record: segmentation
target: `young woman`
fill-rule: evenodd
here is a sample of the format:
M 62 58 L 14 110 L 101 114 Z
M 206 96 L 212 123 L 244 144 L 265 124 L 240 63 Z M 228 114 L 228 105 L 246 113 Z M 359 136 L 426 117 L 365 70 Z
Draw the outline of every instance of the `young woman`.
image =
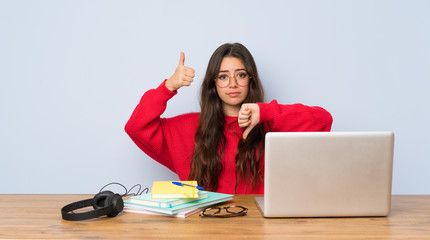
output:
M 327 111 L 319 107 L 311 107 L 300 104 L 284 105 L 278 104 L 276 99 L 269 103 L 264 103 L 264 93 L 253 57 L 245 47 L 238 43 L 221 45 L 213 54 L 209 62 L 204 80 L 201 87 L 201 112 L 185 114 L 170 118 L 164 118 L 160 117 L 165 110 L 168 102 L 182 86 L 188 86 L 193 82 L 194 70 L 184 65 L 185 57 L 182 52 L 179 64 L 174 74 L 155 89 L 149 90 L 144 94 L 125 127 L 126 131 L 137 146 L 152 158 L 177 173 L 181 180 L 195 180 L 207 190 L 233 194 L 264 194 L 264 137 L 266 132 L 271 131 L 331 131 L 332 117 Z

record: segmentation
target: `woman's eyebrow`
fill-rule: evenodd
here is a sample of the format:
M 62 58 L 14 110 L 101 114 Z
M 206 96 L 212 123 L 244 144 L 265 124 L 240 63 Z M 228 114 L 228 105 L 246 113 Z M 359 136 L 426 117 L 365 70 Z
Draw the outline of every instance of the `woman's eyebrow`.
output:
M 245 69 L 237 69 L 233 70 L 236 72 L 239 71 L 243 71 L 241 70 L 246 71 L 246 69 Z M 218 72 L 230 72 L 227 70 L 221 70 Z

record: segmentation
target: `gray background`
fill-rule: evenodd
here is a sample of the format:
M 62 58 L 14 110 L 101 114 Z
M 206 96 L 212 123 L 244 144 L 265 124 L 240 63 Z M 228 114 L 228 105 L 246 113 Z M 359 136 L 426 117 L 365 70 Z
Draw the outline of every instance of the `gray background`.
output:
M 198 90 L 211 54 L 220 45 L 226 42 L 242 42 L 254 55 L 267 95 L 267 101 L 275 99 L 284 104 L 300 102 L 309 105 L 319 105 L 327 109 L 334 117 L 333 131 L 393 131 L 396 135 L 393 183 L 393 194 L 430 194 L 429 108 L 430 52 L 430 1 L 225 1 L 74 1 L 0 1 L 0 148 L 0 193 L 94 193 L 111 181 L 121 182 L 128 187 L 138 183 L 148 187 L 156 180 L 176 180 L 176 175 L 146 156 L 128 137 L 123 127 L 145 90 L 156 87 L 173 73 L 179 60 L 180 50 L 186 53 L 186 65 L 195 68 L 197 76 L 193 85 L 183 89 L 169 102 L 165 117 L 198 110 Z

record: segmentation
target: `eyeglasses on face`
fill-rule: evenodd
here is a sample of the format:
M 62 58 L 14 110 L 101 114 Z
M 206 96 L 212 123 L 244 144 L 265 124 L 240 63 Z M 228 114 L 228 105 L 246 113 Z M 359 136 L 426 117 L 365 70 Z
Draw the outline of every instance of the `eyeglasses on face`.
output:
M 244 207 L 240 206 L 233 206 L 221 207 L 213 206 L 215 207 L 211 207 L 207 208 L 201 212 L 200 211 L 200 216 L 203 217 L 210 217 L 225 218 L 241 216 L 245 216 L 247 213 L 248 209 Z M 221 211 L 224 210 L 226 211 Z
M 215 79 L 216 84 L 220 87 L 223 88 L 229 86 L 230 82 L 233 78 L 237 81 L 236 82 L 238 85 L 243 87 L 248 85 L 249 83 L 249 79 L 251 78 L 247 72 L 245 71 L 236 72 L 234 76 L 230 76 L 226 73 L 220 73 Z

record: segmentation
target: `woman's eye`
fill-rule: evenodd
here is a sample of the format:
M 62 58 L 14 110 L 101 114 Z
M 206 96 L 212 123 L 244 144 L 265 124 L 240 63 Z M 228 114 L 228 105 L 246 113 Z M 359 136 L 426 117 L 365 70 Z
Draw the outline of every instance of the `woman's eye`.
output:
M 247 74 L 245 73 L 239 73 L 238 76 L 240 78 L 246 78 L 247 76 Z
M 217 79 L 223 80 L 227 79 L 227 76 L 225 75 L 221 75 L 217 77 L 219 78 Z

